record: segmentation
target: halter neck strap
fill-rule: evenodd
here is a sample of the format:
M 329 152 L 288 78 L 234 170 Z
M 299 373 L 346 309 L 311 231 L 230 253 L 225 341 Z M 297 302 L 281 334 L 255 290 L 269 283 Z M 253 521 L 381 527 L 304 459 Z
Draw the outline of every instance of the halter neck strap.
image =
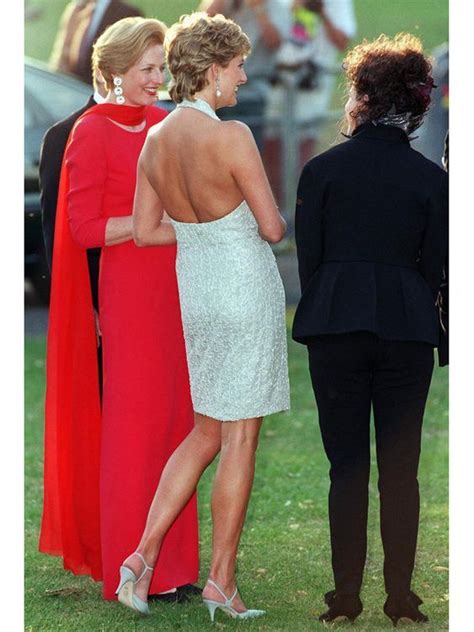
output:
M 220 120 L 216 113 L 213 109 L 208 102 L 201 98 L 197 98 L 193 101 L 185 99 L 177 105 L 177 108 L 186 107 L 194 109 L 206 114 L 215 120 Z

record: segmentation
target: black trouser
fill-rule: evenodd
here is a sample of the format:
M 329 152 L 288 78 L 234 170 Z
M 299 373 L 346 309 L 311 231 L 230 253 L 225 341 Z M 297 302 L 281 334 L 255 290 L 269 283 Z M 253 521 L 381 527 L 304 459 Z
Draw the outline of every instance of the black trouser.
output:
M 317 337 L 308 346 L 311 377 L 319 413 L 319 421 L 325 451 L 330 463 L 329 513 L 333 569 L 336 591 L 342 593 L 359 593 L 366 559 L 367 533 L 368 491 L 370 463 L 370 411 L 373 404 L 379 481 L 381 532 L 385 558 L 384 565 L 385 588 L 388 594 L 405 594 L 410 588 L 415 556 L 419 518 L 419 493 L 417 477 L 423 415 L 433 369 L 433 348 L 426 343 L 382 340 L 370 333 L 361 332 Z

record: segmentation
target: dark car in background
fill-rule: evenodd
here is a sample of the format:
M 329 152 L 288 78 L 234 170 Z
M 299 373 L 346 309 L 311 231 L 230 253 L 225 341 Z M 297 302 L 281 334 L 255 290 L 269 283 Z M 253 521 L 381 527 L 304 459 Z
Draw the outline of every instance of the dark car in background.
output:
M 40 300 L 47 302 L 49 297 L 50 277 L 44 253 L 44 246 L 41 221 L 38 168 L 41 143 L 46 130 L 56 122 L 64 118 L 84 105 L 91 93 L 91 87 L 73 78 L 50 71 L 46 65 L 35 60 L 27 59 L 25 63 L 24 89 L 25 93 L 24 122 L 24 186 L 25 196 L 24 200 L 25 218 L 25 277 L 30 279 Z

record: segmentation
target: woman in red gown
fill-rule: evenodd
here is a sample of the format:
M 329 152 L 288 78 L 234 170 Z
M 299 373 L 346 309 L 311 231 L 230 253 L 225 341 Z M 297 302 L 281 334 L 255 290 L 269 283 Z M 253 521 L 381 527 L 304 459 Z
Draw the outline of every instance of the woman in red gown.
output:
M 89 109 L 77 122 L 69 139 L 62 170 L 56 224 L 47 355 L 44 498 L 40 551 L 64 557 L 64 567 L 78 574 L 87 574 L 103 582 L 104 599 L 114 599 L 119 565 L 140 536 L 161 471 L 172 453 L 194 426 L 175 270 L 176 245 L 139 249 L 132 240 L 132 211 L 138 158 L 149 128 L 163 119 L 167 112 L 152 106 L 163 77 L 163 54 L 164 24 L 152 19 L 126 18 L 108 28 L 95 45 L 93 59 L 95 69 L 102 73 L 110 92 L 105 103 Z M 170 529 L 154 575 L 151 592 L 155 594 L 197 581 L 198 571 L 197 500 L 193 497 Z M 102 247 L 99 287 L 99 324 L 95 322 L 87 271 L 86 248 Z M 97 373 L 96 334 L 102 334 L 104 376 L 101 414 Z

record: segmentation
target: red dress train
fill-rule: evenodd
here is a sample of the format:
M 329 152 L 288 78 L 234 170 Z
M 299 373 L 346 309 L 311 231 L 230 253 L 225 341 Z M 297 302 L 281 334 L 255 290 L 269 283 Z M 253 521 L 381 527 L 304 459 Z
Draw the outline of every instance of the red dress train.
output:
M 39 550 L 64 557 L 64 566 L 77 574 L 89 574 L 96 580 L 103 579 L 103 598 L 113 600 L 121 562 L 138 544 L 152 499 L 163 468 L 170 455 L 193 427 L 193 413 L 189 386 L 175 268 L 176 246 L 137 248 L 131 240 L 115 246 L 104 246 L 106 219 L 132 213 L 137 161 L 149 127 L 165 117 L 165 112 L 153 107 L 143 109 L 105 104 L 89 109 L 77 122 L 66 149 L 57 212 L 48 338 L 45 443 L 44 505 Z M 194 495 L 166 535 L 150 589 L 152 594 L 198 580 L 198 536 L 196 499 Z M 94 319 L 89 286 L 85 248 L 102 246 L 99 285 L 99 302 L 103 352 L 103 401 L 100 415 Z M 128 125 L 140 112 L 147 117 L 144 132 L 132 133 L 117 126 L 110 118 Z

